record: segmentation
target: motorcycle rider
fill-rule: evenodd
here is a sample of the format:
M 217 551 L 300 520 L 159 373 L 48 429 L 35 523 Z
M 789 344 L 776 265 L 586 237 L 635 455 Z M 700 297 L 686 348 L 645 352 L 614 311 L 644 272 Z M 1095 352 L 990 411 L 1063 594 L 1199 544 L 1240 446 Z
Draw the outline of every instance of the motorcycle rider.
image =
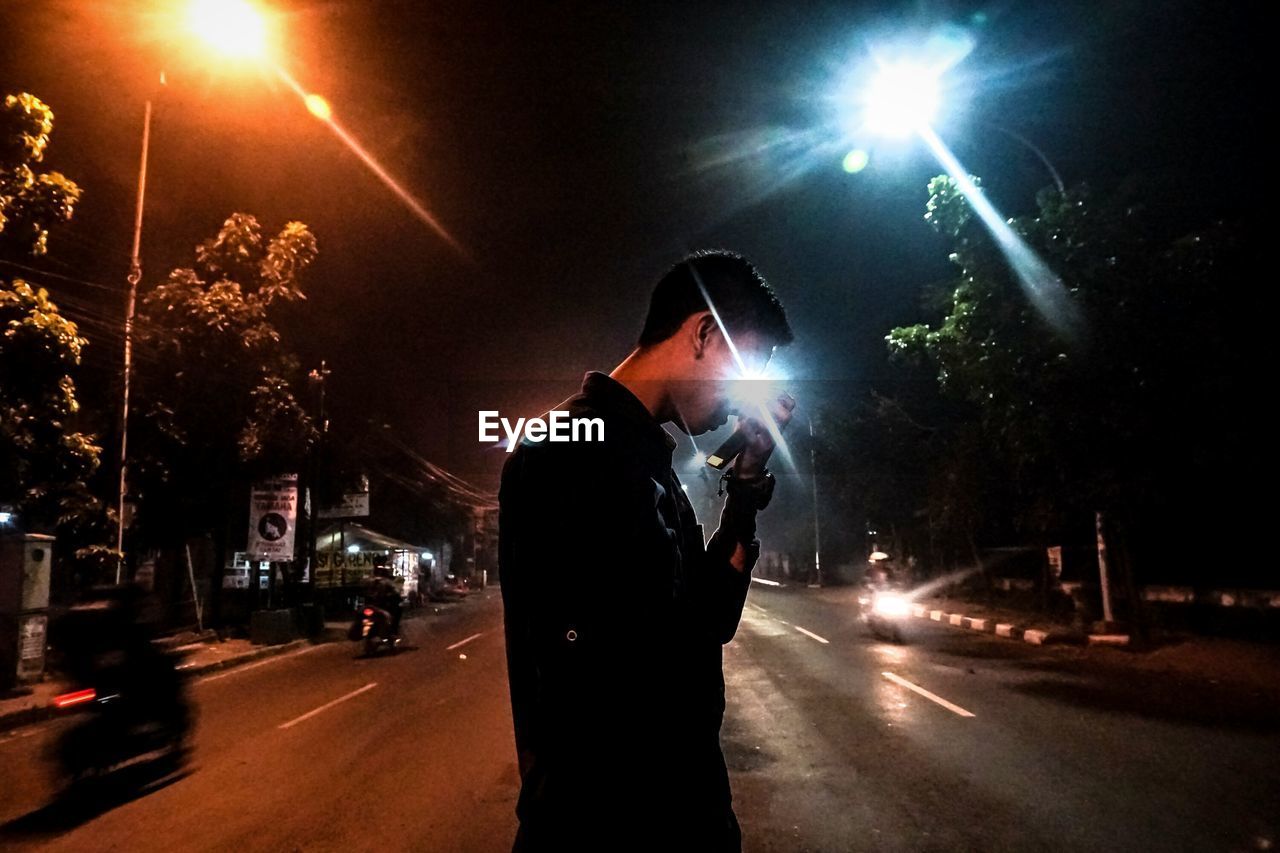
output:
M 366 589 L 366 600 L 370 605 L 386 611 L 390 617 L 390 631 L 392 636 L 399 636 L 401 617 L 401 595 L 399 587 L 394 582 L 390 568 L 383 563 L 375 565 Z

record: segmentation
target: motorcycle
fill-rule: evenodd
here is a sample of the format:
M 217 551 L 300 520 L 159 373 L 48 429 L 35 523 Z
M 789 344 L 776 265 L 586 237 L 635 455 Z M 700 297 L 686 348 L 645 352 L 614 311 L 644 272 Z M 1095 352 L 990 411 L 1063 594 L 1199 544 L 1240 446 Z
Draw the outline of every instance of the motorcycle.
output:
M 366 604 L 359 611 L 349 631 L 349 639 L 362 643 L 364 656 L 372 656 L 384 649 L 395 651 L 401 643 L 401 636 L 392 630 L 392 616 L 387 610 Z
M 122 628 L 120 619 L 129 615 L 101 605 L 71 608 L 61 627 L 64 639 L 65 667 L 76 688 L 53 699 L 57 714 L 77 713 L 77 723 L 65 729 L 51 747 L 51 754 L 67 784 L 67 793 L 72 794 L 111 788 L 142 788 L 155 784 L 181 770 L 186 762 L 192 720 L 181 673 L 176 668 L 170 655 L 155 648 L 145 635 L 130 634 L 127 620 Z
M 911 603 L 908 596 L 896 590 L 890 589 L 875 589 L 859 597 L 859 602 L 862 607 L 862 616 L 872 633 L 881 640 L 902 643 L 905 637 L 903 624 L 911 614 Z

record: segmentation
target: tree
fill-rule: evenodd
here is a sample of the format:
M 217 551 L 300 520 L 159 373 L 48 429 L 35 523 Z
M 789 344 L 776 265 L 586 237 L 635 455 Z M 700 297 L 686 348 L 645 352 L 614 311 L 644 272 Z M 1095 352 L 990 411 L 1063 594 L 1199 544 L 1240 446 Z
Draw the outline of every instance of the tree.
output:
M 939 322 L 894 329 L 887 338 L 893 355 L 933 366 L 940 391 L 975 412 L 975 439 L 1008 477 L 1020 530 L 1032 540 L 1058 539 L 1071 524 L 1085 530 L 1094 510 L 1102 510 L 1112 522 L 1123 554 L 1132 540 L 1174 535 L 1183 521 L 1170 515 L 1179 502 L 1204 501 L 1195 492 L 1215 468 L 1241 466 L 1240 448 L 1249 444 L 1230 438 L 1238 420 L 1211 416 L 1224 406 L 1257 396 L 1244 379 L 1254 337 L 1237 333 L 1245 293 L 1224 293 L 1224 284 L 1245 282 L 1251 243 L 1226 226 L 1170 243 L 1156 233 L 1143 208 L 1124 192 L 1101 202 L 1085 187 L 1038 195 L 1036 214 L 1009 220 L 1010 227 L 1062 280 L 1067 300 L 1081 316 L 1076 335 L 1047 320 L 1027 297 L 988 230 L 976 219 L 953 178 L 940 176 L 931 181 L 927 220 L 953 243 L 952 259 L 959 270 L 945 315 Z M 950 465 L 962 465 L 961 443 L 951 453 Z
M 74 426 L 79 407 L 73 375 L 87 341 L 79 335 L 76 325 L 62 316 L 47 292 L 20 279 L 0 280 L 0 503 L 18 508 L 28 529 L 50 529 L 71 516 L 97 509 L 84 484 L 98 465 L 99 448 Z M 6 95 L 0 114 L 0 259 L 27 259 L 47 253 L 49 230 L 70 220 L 81 189 L 58 172 L 36 172 L 48 146 L 53 126 L 53 111 L 32 94 Z
M 85 481 L 97 467 L 99 450 L 89 437 L 75 430 L 73 424 L 79 406 L 71 374 L 80 361 L 81 349 L 87 342 L 78 335 L 75 324 L 62 317 L 44 289 L 34 289 L 25 281 L 15 280 L 7 286 L 0 282 L 0 501 L 17 506 L 27 520 L 27 527 L 49 528 L 61 519 L 63 509 L 70 509 L 74 501 L 83 498 Z
M 70 221 L 81 194 L 80 188 L 59 172 L 36 172 L 49 145 L 54 121 L 53 111 L 35 96 L 24 93 L 5 96 L 0 114 L 0 257 L 26 257 L 46 255 L 50 228 Z
M 316 239 L 304 224 L 292 221 L 274 237 L 266 237 L 254 216 L 238 213 L 228 218 L 216 236 L 196 246 L 195 265 L 172 271 L 165 282 L 144 295 L 138 321 L 138 418 L 132 426 L 139 450 L 135 487 L 140 506 L 138 531 L 154 544 L 176 544 L 189 536 L 211 532 L 223 546 L 232 509 L 243 504 L 248 483 L 254 477 L 298 470 L 316 434 L 311 419 L 292 392 L 299 366 L 271 321 L 270 310 L 279 303 L 304 299 L 298 278 L 317 256 Z

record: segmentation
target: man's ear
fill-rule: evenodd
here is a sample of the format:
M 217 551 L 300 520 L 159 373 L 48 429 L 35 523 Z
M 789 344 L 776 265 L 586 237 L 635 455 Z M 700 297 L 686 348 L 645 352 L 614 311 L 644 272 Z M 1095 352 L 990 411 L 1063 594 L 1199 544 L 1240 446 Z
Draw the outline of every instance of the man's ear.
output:
M 694 338 L 694 357 L 698 359 L 702 358 L 718 332 L 718 327 L 714 317 L 710 311 L 704 311 L 692 316 L 692 331 Z

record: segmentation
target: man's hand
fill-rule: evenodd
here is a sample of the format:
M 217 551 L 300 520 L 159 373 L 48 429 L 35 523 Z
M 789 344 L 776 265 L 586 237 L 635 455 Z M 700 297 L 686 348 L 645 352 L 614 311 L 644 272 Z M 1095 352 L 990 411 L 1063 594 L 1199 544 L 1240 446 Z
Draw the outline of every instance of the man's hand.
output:
M 747 437 L 747 443 L 733 467 L 734 476 L 741 478 L 752 478 L 762 475 L 775 446 L 775 442 L 768 426 L 757 417 L 739 417 L 735 431 L 743 432 Z M 796 402 L 789 394 L 784 393 L 770 403 L 766 411 L 780 433 L 790 421 Z M 763 415 L 757 409 L 757 415 Z

